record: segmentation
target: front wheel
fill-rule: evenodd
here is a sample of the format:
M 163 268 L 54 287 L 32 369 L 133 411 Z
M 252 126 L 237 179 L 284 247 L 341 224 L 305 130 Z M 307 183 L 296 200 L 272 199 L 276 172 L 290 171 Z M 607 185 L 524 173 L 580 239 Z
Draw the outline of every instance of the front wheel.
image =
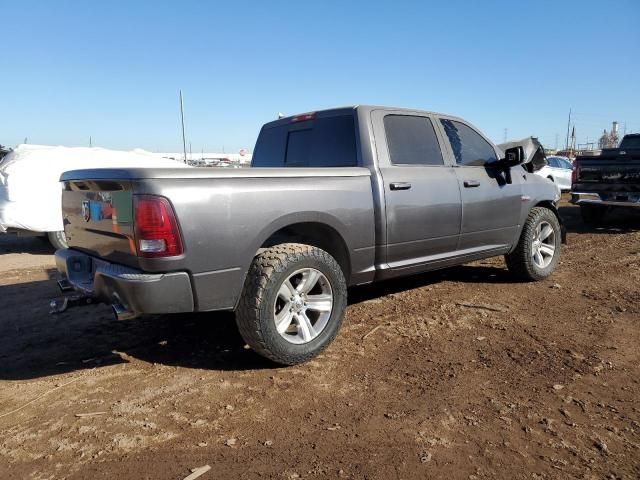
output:
M 55 231 L 53 232 L 48 232 L 47 237 L 52 246 L 57 250 L 64 249 L 68 248 L 66 237 L 64 231 Z
M 519 242 L 515 249 L 505 257 L 509 271 L 519 278 L 526 281 L 537 281 L 542 280 L 550 276 L 559 261 L 561 245 L 561 230 L 559 221 L 556 215 L 552 210 L 542 207 L 534 207 L 529 214 L 523 228 Z
M 241 299 L 236 314 L 236 320 L 240 332 L 246 343 L 258 353 L 280 364 L 291 365 L 302 363 L 316 356 L 332 342 L 341 326 L 347 302 L 346 282 L 340 266 L 332 256 L 319 248 L 303 244 L 287 243 L 266 249 L 256 256 L 247 275 Z

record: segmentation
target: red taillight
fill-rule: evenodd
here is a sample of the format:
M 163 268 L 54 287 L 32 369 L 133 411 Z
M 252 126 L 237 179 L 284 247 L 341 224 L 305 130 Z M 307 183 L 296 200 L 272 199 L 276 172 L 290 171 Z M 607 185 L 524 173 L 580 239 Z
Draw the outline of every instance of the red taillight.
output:
M 574 165 L 572 171 L 571 181 L 572 185 L 577 183 L 577 166 Z
M 291 119 L 291 123 L 306 121 L 315 119 L 315 112 L 311 112 L 313 113 L 308 113 L 295 116 Z
M 183 251 L 182 240 L 172 206 L 166 198 L 152 195 L 134 195 L 135 227 L 135 238 L 137 255 L 143 257 L 164 257 L 181 255 Z

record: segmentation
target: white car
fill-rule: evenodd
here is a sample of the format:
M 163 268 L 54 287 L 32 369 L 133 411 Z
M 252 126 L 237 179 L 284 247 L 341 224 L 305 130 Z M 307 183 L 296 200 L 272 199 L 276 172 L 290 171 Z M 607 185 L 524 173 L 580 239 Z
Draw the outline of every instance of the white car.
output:
M 557 184 L 557 185 L 561 191 L 567 191 L 571 189 L 571 179 L 573 166 L 571 162 L 567 157 L 555 156 L 546 157 L 547 165 L 534 173 L 546 178 Z

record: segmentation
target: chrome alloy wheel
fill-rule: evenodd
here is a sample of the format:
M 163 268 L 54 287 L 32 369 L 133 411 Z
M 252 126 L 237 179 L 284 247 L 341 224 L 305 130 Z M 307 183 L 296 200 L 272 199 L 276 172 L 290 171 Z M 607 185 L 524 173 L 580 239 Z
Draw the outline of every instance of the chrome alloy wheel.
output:
M 333 293 L 330 282 L 324 274 L 313 268 L 304 268 L 294 272 L 282 283 L 277 294 L 274 305 L 274 319 L 276 328 L 279 334 L 290 343 L 299 344 L 308 343 L 318 336 L 326 326 L 331 316 L 333 304 Z
M 551 225 L 545 221 L 541 221 L 536 228 L 532 244 L 532 258 L 536 266 L 540 268 L 546 268 L 552 261 L 554 257 L 556 246 L 556 235 Z

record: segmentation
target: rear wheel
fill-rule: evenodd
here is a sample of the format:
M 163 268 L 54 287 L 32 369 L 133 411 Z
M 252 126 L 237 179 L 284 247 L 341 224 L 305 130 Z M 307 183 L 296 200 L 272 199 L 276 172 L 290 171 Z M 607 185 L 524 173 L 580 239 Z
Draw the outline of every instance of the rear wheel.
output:
M 580 209 L 582 220 L 583 218 L 584 223 L 591 225 L 596 225 L 603 222 L 607 213 L 607 208 L 595 205 L 580 205 Z
M 510 271 L 520 279 L 528 281 L 538 281 L 547 278 L 554 270 L 560 258 L 561 238 L 561 229 L 558 219 L 552 210 L 542 207 L 533 207 L 524 225 L 519 242 L 514 251 L 504 257 Z
M 334 258 L 326 252 L 313 246 L 289 243 L 268 248 L 256 256 L 248 273 L 241 299 L 236 314 L 236 320 L 243 339 L 258 353 L 280 364 L 292 365 L 304 362 L 317 355 L 333 341 L 341 325 L 347 301 L 346 283 L 342 270 Z
M 55 231 L 53 232 L 48 232 L 47 237 L 52 246 L 57 250 L 69 248 L 67 243 L 66 238 L 64 231 Z

